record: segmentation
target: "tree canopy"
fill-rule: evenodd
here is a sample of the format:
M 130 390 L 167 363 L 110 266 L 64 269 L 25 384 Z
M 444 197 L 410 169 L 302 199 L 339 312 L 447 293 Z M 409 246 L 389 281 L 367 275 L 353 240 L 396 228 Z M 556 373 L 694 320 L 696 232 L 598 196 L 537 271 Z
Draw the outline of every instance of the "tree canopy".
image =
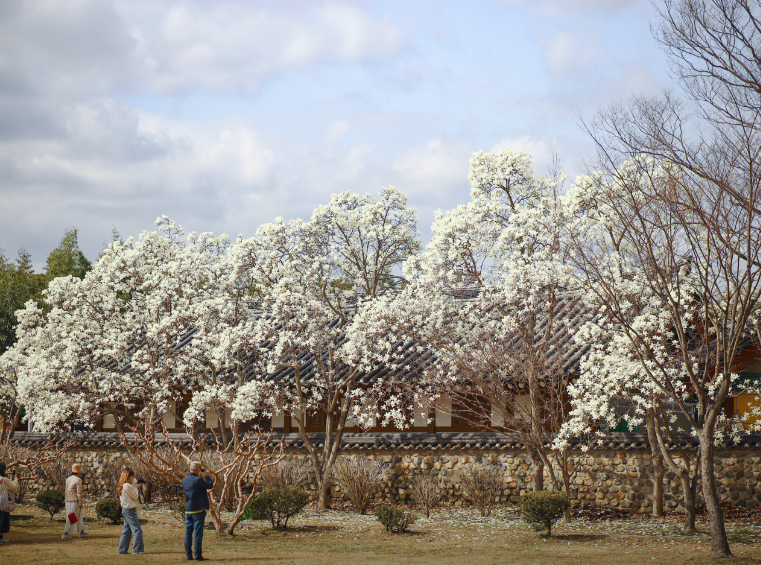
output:
M 45 282 L 48 283 L 58 277 L 67 276 L 71 276 L 82 279 L 88 271 L 92 270 L 92 263 L 87 259 L 79 248 L 78 241 L 78 232 L 77 228 L 73 227 L 66 230 L 62 239 L 58 247 L 50 253 L 46 261 Z

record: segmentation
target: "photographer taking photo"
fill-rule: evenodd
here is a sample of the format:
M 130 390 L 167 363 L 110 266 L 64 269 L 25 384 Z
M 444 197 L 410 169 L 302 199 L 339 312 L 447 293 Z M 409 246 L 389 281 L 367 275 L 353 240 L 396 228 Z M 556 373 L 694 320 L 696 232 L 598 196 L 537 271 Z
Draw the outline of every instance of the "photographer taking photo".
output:
M 142 493 L 142 488 L 145 483 L 144 479 L 136 480 L 133 469 L 128 468 L 123 469 L 117 489 L 120 496 L 120 503 L 124 520 L 124 527 L 118 549 L 118 554 L 128 554 L 130 539 L 133 539 L 132 554 L 144 554 L 143 532 L 139 522 L 139 511 L 143 504 Z
M 193 537 L 195 533 L 195 560 L 200 561 L 208 560 L 202 556 L 202 547 L 203 531 L 206 513 L 209 508 L 208 491 L 214 489 L 214 482 L 209 471 L 202 468 L 202 464 L 198 461 L 192 461 L 190 465 L 190 474 L 183 479 L 182 483 L 185 496 L 185 517 L 186 527 L 185 540 L 186 560 L 193 560 Z

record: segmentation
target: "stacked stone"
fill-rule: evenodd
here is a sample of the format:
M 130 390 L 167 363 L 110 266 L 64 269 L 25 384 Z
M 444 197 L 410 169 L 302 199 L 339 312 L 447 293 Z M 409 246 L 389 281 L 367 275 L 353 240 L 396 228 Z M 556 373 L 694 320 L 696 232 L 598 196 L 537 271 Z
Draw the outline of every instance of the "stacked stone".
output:
M 441 451 L 383 449 L 357 452 L 362 455 L 377 458 L 391 467 L 390 477 L 376 496 L 377 501 L 404 503 L 411 501 L 407 486 L 416 474 L 431 474 L 440 480 L 443 503 L 451 505 L 468 505 L 467 498 L 453 479 L 456 470 L 472 463 L 500 466 L 504 473 L 505 487 L 499 497 L 499 502 L 517 502 L 519 496 L 531 489 L 532 473 L 531 459 L 520 450 L 449 450 L 443 455 Z M 572 498 L 576 503 L 623 508 L 632 512 L 645 513 L 650 511 L 653 488 L 653 470 L 650 452 L 646 449 L 628 450 L 595 450 L 570 458 L 574 467 Z M 761 502 L 761 450 L 727 450 L 717 450 L 715 458 L 717 485 L 720 500 L 756 509 Z M 63 459 L 67 466 L 80 462 L 86 472 L 83 478 L 85 491 L 91 500 L 107 497 L 112 489 L 112 480 L 105 471 L 111 461 L 126 462 L 127 453 L 119 447 L 94 447 L 74 446 Z M 667 511 L 682 511 L 683 496 L 681 483 L 666 467 L 665 486 L 665 503 Z M 51 482 L 38 470 L 38 476 L 30 485 L 30 494 L 52 488 Z M 309 460 L 302 450 L 291 450 L 287 458 L 309 466 Z M 333 485 L 332 495 L 335 500 L 346 499 L 337 484 Z M 308 487 L 315 495 L 317 488 L 313 473 Z M 545 484 L 549 489 L 551 481 L 545 468 Z

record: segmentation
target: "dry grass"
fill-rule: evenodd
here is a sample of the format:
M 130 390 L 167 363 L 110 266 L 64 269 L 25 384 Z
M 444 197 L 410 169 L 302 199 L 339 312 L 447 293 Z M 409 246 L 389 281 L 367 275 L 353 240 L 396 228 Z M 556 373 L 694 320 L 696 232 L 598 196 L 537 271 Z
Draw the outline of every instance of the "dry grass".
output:
M 708 535 L 684 536 L 677 533 L 676 520 L 639 520 L 614 522 L 558 524 L 557 535 L 550 539 L 538 536 L 520 523 L 512 510 L 496 509 L 491 518 L 481 518 L 476 510 L 449 509 L 432 511 L 430 520 L 420 519 L 411 533 L 402 535 L 387 534 L 373 517 L 338 511 L 319 514 L 311 510 L 295 519 L 294 526 L 285 532 L 272 531 L 262 522 L 246 523 L 247 528 L 232 538 L 218 538 L 212 529 L 206 531 L 204 555 L 214 561 L 230 563 L 256 563 L 335 564 L 349 563 L 398 564 L 413 563 L 462 564 L 468 561 L 481 564 L 514 563 L 629 565 L 692 563 L 708 562 Z M 95 523 L 88 524 L 91 535 L 84 539 L 60 540 L 63 524 L 49 520 L 30 508 L 21 506 L 17 514 L 35 514 L 35 518 L 13 521 L 9 544 L 0 546 L 0 563 L 103 565 L 132 562 L 171 563 L 185 562 L 182 544 L 184 528 L 177 522 L 153 512 L 153 521 L 144 525 L 147 555 L 137 557 L 116 555 L 121 527 Z M 730 525 L 737 563 L 761 563 L 761 525 Z

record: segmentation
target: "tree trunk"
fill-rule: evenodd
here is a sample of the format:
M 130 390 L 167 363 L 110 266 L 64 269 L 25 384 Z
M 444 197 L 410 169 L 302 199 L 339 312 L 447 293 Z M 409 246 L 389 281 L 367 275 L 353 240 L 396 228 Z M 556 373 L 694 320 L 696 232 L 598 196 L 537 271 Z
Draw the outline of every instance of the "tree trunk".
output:
M 720 505 L 715 483 L 713 441 L 704 430 L 700 437 L 701 467 L 702 489 L 708 517 L 711 539 L 712 558 L 728 558 L 733 556 L 728 543 L 722 510 Z
M 531 455 L 533 471 L 533 491 L 540 491 L 544 490 L 544 473 L 545 465 L 538 453 L 535 450 Z
M 652 516 L 658 518 L 662 517 L 664 513 L 664 481 L 665 471 L 662 458 L 661 457 L 659 462 L 654 464 L 654 472 L 653 479 L 654 483 Z M 659 451 L 659 449 L 656 445 L 656 450 Z
M 569 467 L 569 458 L 567 450 L 564 450 L 561 456 L 555 455 L 555 461 L 560 469 L 560 473 L 562 484 L 562 489 L 568 497 L 569 503 L 571 500 L 571 478 L 568 467 Z M 564 521 L 569 522 L 571 518 L 571 511 L 570 506 L 564 511 Z
M 217 514 L 215 506 L 216 506 L 213 498 L 209 497 L 211 502 L 209 511 L 209 515 L 215 528 L 215 530 L 218 536 L 224 536 L 228 534 L 224 527 L 221 517 Z
M 657 423 L 654 410 L 652 408 L 647 411 L 646 418 L 646 422 L 647 430 L 651 451 L 653 467 L 653 478 L 654 484 L 652 502 L 652 516 L 658 518 L 663 516 L 664 500 L 664 487 L 663 483 L 664 477 L 664 459 L 657 439 L 655 427 Z
M 331 506 L 331 485 L 329 479 L 324 478 L 320 481 L 318 481 L 318 511 L 325 511 L 330 510 Z
M 696 476 L 691 479 L 688 471 L 684 471 L 678 476 L 682 485 L 683 495 L 684 517 L 684 528 L 687 533 L 694 533 L 696 530 L 696 505 L 697 483 L 697 469 Z

